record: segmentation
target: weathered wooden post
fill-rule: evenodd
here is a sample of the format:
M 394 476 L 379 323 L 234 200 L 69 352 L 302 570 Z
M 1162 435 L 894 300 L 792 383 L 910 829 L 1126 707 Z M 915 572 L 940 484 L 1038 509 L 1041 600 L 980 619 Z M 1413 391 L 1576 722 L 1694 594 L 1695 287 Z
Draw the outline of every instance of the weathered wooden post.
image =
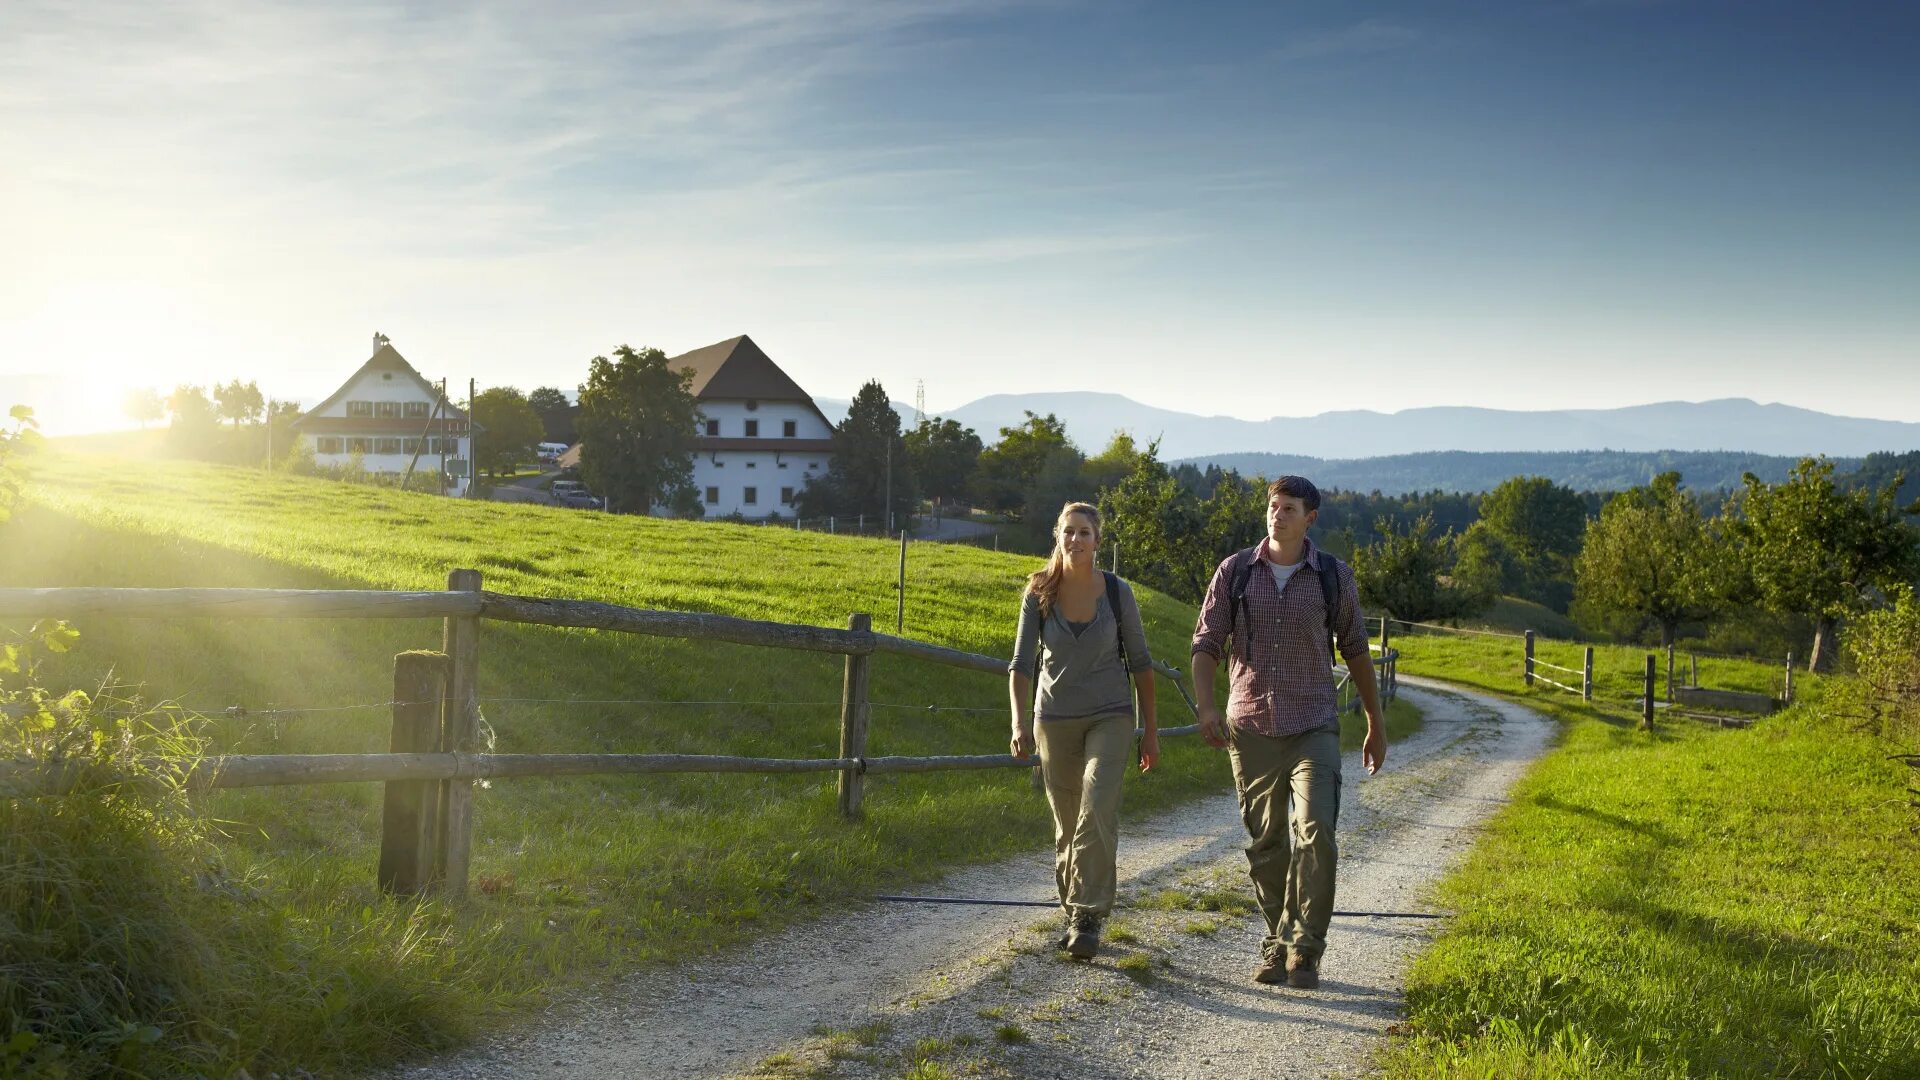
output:
M 908 539 L 907 531 L 903 529 L 900 534 L 900 550 L 897 589 L 898 593 L 897 602 L 896 635 L 903 635 L 904 619 L 905 575 L 907 559 Z
M 1793 698 L 1793 654 L 1790 650 L 1786 656 L 1784 689 L 1783 694 L 1783 700 L 1790 703 Z
M 1690 667 L 1689 686 L 1696 689 L 1699 688 L 1697 654 L 1689 653 Z
M 1530 686 L 1534 683 L 1535 635 L 1534 630 L 1529 629 L 1524 632 L 1524 679 L 1525 685 Z
M 444 619 L 444 650 L 451 664 L 442 750 L 460 754 L 473 753 L 477 748 L 479 713 L 477 697 L 477 670 L 479 658 L 479 620 L 477 616 L 458 616 Z M 473 824 L 472 781 L 456 777 L 445 782 L 442 803 L 442 842 L 440 854 L 445 893 L 452 899 L 464 898 L 467 889 Z M 479 570 L 457 569 L 449 572 L 448 591 L 479 593 L 483 578 Z
M 1643 688 L 1642 717 L 1642 730 L 1652 730 L 1653 724 L 1656 683 L 1656 655 L 1651 653 L 1646 655 Z
M 1381 616 L 1382 625 L 1381 627 L 1380 644 L 1383 654 L 1386 653 L 1390 646 L 1390 616 L 1384 611 Z
M 840 753 L 841 759 L 862 758 L 866 755 L 869 712 L 868 692 L 872 654 L 848 654 L 845 661 L 842 707 Z M 838 807 L 843 816 L 852 820 L 860 815 L 863 792 L 863 775 L 858 766 L 840 771 L 838 787 Z M 849 616 L 847 629 L 856 633 L 871 632 L 870 614 L 856 613 Z
M 1592 646 L 1586 646 L 1584 650 L 1582 691 L 1583 701 L 1592 701 L 1594 658 L 1594 650 Z
M 1666 701 L 1669 705 L 1673 704 L 1674 698 L 1673 692 L 1674 688 L 1674 647 L 1670 643 L 1666 647 Z
M 442 781 L 387 781 L 384 786 L 383 825 L 377 880 L 382 891 L 401 895 L 419 894 L 434 884 Z M 441 751 L 450 661 L 444 653 L 416 651 L 395 656 L 393 703 L 394 714 L 389 750 L 393 753 L 429 753 Z

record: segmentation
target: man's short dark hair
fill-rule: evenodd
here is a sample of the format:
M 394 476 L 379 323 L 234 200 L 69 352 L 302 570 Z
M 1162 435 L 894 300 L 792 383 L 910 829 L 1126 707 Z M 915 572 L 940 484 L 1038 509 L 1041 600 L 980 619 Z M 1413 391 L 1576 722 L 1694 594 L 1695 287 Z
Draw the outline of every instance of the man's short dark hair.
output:
M 1321 498 L 1317 487 L 1305 477 L 1294 475 L 1283 475 L 1270 482 L 1268 489 L 1268 497 L 1269 501 L 1278 496 L 1285 495 L 1300 499 L 1305 510 L 1310 513 L 1319 509 Z

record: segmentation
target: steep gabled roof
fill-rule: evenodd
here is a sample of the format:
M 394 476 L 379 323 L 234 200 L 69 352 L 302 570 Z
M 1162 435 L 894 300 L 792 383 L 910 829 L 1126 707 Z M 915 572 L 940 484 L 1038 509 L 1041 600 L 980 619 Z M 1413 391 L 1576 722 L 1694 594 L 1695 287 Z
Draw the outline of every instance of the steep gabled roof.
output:
M 331 395 L 294 421 L 297 427 L 311 418 L 318 418 L 320 413 L 340 399 L 363 375 L 373 372 L 390 372 L 411 380 L 431 399 L 438 399 L 440 391 L 438 387 L 429 382 L 388 343 L 383 345 Z M 466 413 L 448 402 L 438 412 L 439 416 L 466 420 Z
M 694 373 L 691 389 L 698 399 L 742 399 L 805 402 L 831 429 L 832 423 L 815 406 L 811 397 L 781 369 L 745 334 L 668 359 L 672 370 L 691 369 Z

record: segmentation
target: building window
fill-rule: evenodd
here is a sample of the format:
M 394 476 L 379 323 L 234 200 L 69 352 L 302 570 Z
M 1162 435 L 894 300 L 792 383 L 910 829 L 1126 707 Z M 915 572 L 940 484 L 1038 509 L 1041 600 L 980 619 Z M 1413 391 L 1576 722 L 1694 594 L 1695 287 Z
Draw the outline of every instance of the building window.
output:
M 778 468 L 785 469 L 789 467 L 789 464 L 783 461 L 778 464 Z
M 391 401 L 380 401 L 375 404 L 375 416 L 381 418 L 397 418 L 400 413 L 399 403 Z
M 819 462 L 810 462 L 807 467 L 809 471 L 811 470 L 819 468 Z
M 717 486 L 709 486 L 705 488 L 705 503 L 709 505 L 717 505 L 719 498 L 719 490 Z
M 347 452 L 364 454 L 370 452 L 371 439 L 362 437 L 349 437 L 346 441 Z
M 785 420 L 783 423 L 783 436 L 789 438 L 797 437 L 797 422 L 794 420 Z
M 404 402 L 404 417 L 409 418 L 425 419 L 430 415 L 430 403 L 417 401 Z
M 794 488 L 790 487 L 781 487 L 781 504 L 791 506 L 794 500 Z
M 757 488 L 750 486 L 743 488 L 743 505 L 757 505 Z
M 717 437 L 720 433 L 720 422 L 716 419 L 709 419 L 705 421 L 705 432 L 708 437 Z
M 355 401 L 349 400 L 347 404 L 347 417 L 371 417 L 373 413 L 373 403 L 369 401 Z
M 757 468 L 757 462 L 751 461 L 746 462 L 746 467 L 750 469 Z
M 402 452 L 409 455 L 417 455 L 422 451 L 423 440 L 419 438 L 407 438 L 402 441 Z
M 744 433 L 745 437 L 758 437 L 758 421 L 755 419 L 749 419 L 744 422 Z
M 317 438 L 317 452 L 324 454 L 336 454 L 342 452 L 342 438 L 333 436 L 324 436 Z
M 376 440 L 375 452 L 381 454 L 396 454 L 401 452 L 400 446 L 401 440 L 396 437 L 383 437 Z

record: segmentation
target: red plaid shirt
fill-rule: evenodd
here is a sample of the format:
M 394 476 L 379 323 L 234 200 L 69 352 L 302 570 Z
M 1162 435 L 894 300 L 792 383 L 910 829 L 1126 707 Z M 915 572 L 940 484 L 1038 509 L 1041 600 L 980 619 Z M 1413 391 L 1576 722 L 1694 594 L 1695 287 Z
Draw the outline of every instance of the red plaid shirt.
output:
M 1337 720 L 1337 695 L 1330 669 L 1325 602 L 1319 579 L 1323 557 L 1309 539 L 1305 547 L 1306 564 L 1291 576 L 1283 593 L 1276 587 L 1264 540 L 1249 578 L 1237 624 L 1231 612 L 1231 578 L 1241 552 L 1222 561 L 1214 573 L 1196 623 L 1190 652 L 1208 654 L 1218 662 L 1233 637 L 1229 667 L 1230 691 L 1226 714 L 1229 724 L 1264 735 L 1281 736 L 1312 730 Z M 1350 566 L 1339 562 L 1340 619 L 1333 626 L 1340 653 L 1350 663 L 1368 655 L 1368 639 L 1355 581 Z M 1248 650 L 1239 631 L 1250 621 L 1255 628 Z

